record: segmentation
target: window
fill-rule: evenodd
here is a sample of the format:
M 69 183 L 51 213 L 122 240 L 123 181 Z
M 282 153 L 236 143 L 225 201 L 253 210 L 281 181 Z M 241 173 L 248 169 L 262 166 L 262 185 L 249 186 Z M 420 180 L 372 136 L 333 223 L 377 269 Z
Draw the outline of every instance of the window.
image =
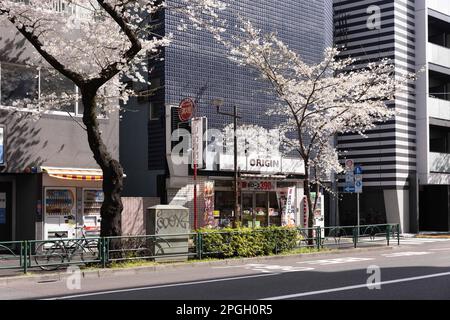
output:
M 430 152 L 443 153 L 450 153 L 450 130 L 449 128 L 434 126 L 430 126 Z
M 161 116 L 162 111 L 162 107 L 161 104 L 151 103 L 150 102 L 149 111 L 149 120 L 159 120 Z
M 52 100 L 51 96 L 56 94 L 57 104 L 53 107 L 49 110 L 75 113 L 75 109 L 76 99 L 75 97 L 76 87 L 73 82 L 58 73 L 56 75 L 54 71 L 51 72 L 45 69 L 42 69 L 40 75 L 40 99 L 42 99 L 44 104 L 47 99 Z M 62 95 L 67 95 L 67 98 L 63 98 Z
M 78 90 L 72 82 L 58 73 L 51 72 L 47 69 L 41 69 L 40 71 L 35 68 L 23 65 L 5 62 L 0 62 L 0 105 L 7 106 L 12 106 L 16 103 L 28 98 L 33 105 L 39 100 L 41 107 L 49 110 L 53 114 L 67 115 L 67 112 L 78 115 L 83 115 L 83 107 Z M 27 108 L 26 102 L 16 106 L 19 108 Z M 104 112 L 99 111 L 104 118 Z M 55 101 L 58 102 L 53 106 Z M 66 94 L 65 98 L 63 94 Z
M 23 65 L 4 63 L 0 63 L 0 104 L 6 106 L 11 106 L 14 102 L 25 98 L 36 99 L 38 94 L 38 74 L 37 70 Z

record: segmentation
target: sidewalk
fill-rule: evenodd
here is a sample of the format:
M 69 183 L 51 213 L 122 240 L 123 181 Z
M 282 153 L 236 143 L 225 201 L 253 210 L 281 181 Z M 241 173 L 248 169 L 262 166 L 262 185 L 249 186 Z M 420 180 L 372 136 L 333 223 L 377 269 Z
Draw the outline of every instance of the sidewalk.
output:
M 229 259 L 180 262 L 153 264 L 143 266 L 133 267 L 104 268 L 81 270 L 82 278 L 101 278 L 119 275 L 130 275 L 148 272 L 162 271 L 168 269 L 181 268 L 189 266 L 194 268 L 199 265 L 204 266 L 217 266 L 236 265 L 248 263 L 254 263 L 278 260 L 288 257 L 312 257 L 341 254 L 354 252 L 373 251 L 392 250 L 398 246 L 387 246 L 385 245 L 375 246 L 370 247 L 350 248 L 337 249 L 311 253 L 293 254 L 284 254 L 269 256 L 265 256 L 246 258 L 233 258 Z M 50 272 L 37 269 L 31 270 L 30 274 L 24 275 L 20 269 L 18 270 L 0 270 L 0 287 L 9 285 L 15 283 L 31 283 L 54 282 L 67 279 L 71 274 L 64 270 L 57 272 Z M 2 271 L 9 271 L 11 274 L 3 274 Z
M 437 238 L 446 239 L 450 239 L 450 233 L 448 232 L 421 232 L 414 237 L 419 238 Z

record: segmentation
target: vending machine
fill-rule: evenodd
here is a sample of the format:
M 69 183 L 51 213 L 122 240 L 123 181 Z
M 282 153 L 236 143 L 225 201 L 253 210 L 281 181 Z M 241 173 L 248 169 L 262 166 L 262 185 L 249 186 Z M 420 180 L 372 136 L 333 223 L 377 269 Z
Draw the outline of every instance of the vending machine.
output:
M 104 199 L 104 195 L 102 190 L 100 189 L 84 188 L 82 192 L 82 222 L 85 230 L 86 236 L 96 237 L 100 237 L 100 231 L 101 215 L 100 210 Z
M 45 200 L 44 205 L 44 217 L 45 221 L 44 228 L 44 239 L 69 238 L 76 238 L 76 188 L 68 188 L 46 187 L 44 190 L 44 196 Z

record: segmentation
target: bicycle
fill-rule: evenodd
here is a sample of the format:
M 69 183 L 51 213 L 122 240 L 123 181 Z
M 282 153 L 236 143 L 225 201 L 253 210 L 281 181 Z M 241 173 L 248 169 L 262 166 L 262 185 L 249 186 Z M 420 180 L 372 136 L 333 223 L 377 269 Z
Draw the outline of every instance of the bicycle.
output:
M 42 243 L 36 248 L 36 252 L 34 256 L 34 259 L 36 263 L 42 270 L 53 271 L 58 269 L 65 265 L 71 263 L 71 261 L 80 262 L 80 264 L 84 264 L 98 260 L 99 248 L 99 243 L 98 239 L 86 238 L 85 227 L 86 226 L 74 228 L 81 230 L 81 238 L 77 239 L 63 239 L 63 234 L 55 233 L 59 240 L 51 241 L 46 241 Z

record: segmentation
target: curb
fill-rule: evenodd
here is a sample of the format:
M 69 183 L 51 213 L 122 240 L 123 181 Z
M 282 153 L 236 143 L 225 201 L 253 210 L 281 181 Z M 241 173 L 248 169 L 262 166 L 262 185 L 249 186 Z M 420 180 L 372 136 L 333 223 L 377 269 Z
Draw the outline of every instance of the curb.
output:
M 331 255 L 342 254 L 353 252 L 359 252 L 393 250 L 398 245 L 384 246 L 379 245 L 375 247 L 357 248 L 350 248 L 338 249 L 314 253 L 309 253 L 286 255 L 280 255 L 229 259 L 210 261 L 186 262 L 178 262 L 167 264 L 135 267 L 120 269 L 107 269 L 87 270 L 81 272 L 83 279 L 89 279 L 104 278 L 113 276 L 134 275 L 149 272 L 155 272 L 170 269 L 176 269 L 188 267 L 207 266 L 236 265 L 252 262 L 260 262 L 278 260 L 286 258 L 304 258 Z M 67 280 L 71 275 L 65 272 L 60 272 L 49 274 L 35 274 L 6 277 L 0 278 L 0 287 L 15 284 L 44 283 L 49 282 L 55 282 Z

